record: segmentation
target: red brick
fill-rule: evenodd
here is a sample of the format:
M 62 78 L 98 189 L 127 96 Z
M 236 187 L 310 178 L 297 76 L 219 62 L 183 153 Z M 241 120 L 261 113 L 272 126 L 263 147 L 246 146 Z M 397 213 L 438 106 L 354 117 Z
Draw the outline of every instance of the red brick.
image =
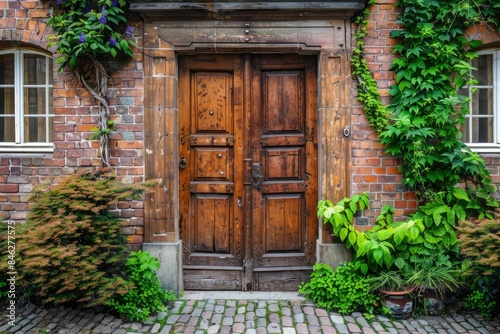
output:
M 16 184 L 0 184 L 0 193 L 17 193 L 19 190 L 19 186 Z

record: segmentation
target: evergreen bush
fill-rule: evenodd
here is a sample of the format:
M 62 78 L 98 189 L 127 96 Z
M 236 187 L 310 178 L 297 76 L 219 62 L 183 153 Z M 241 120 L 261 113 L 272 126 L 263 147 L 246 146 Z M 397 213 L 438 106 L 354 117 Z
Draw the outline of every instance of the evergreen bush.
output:
M 102 305 L 109 299 L 122 294 L 133 288 L 133 284 L 124 279 L 126 254 L 125 239 L 121 233 L 122 221 L 118 215 L 109 211 L 108 207 L 111 203 L 136 197 L 146 189 L 149 185 L 127 185 L 119 183 L 108 169 L 99 171 L 83 171 L 68 177 L 58 185 L 34 190 L 30 199 L 33 209 L 18 234 L 18 248 L 21 287 L 30 292 L 31 297 L 37 297 L 44 303 L 56 304 L 82 303 L 86 306 Z

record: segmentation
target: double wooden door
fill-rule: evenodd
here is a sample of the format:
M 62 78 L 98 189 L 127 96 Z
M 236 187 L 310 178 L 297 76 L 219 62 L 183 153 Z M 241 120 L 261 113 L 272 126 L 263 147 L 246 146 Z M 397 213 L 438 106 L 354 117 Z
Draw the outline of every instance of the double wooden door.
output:
M 317 235 L 317 96 L 316 57 L 293 55 L 225 55 L 208 54 L 179 57 L 179 188 L 181 237 L 183 242 L 183 272 L 185 289 L 216 290 L 249 290 L 294 291 L 302 281 L 307 281 L 315 260 L 315 246 Z

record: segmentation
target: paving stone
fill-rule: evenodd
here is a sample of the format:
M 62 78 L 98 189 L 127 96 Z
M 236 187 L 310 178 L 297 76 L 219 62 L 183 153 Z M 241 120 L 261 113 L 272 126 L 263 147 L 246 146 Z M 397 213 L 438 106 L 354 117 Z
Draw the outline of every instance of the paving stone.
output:
M 334 327 L 326 325 L 325 325 L 321 327 L 322 331 L 322 333 L 327 334 L 336 334 L 336 331 Z
M 207 330 L 207 334 L 214 334 L 218 333 L 220 329 L 220 325 L 212 325 L 214 326 L 210 326 Z
M 305 318 L 303 313 L 296 313 L 298 314 L 294 314 L 294 318 L 297 323 L 303 323 Z
M 224 317 L 222 321 L 222 325 L 225 326 L 232 326 L 234 322 L 234 319 L 231 317 Z
M 232 332 L 235 333 L 244 333 L 245 329 L 245 325 L 242 323 L 234 323 L 232 328 Z
M 291 316 L 292 312 L 291 313 L 291 308 L 289 307 L 282 307 L 281 309 L 281 313 L 285 316 Z
M 319 322 L 317 317 L 313 314 L 307 314 L 306 317 L 308 323 L 312 326 L 319 326 Z
M 295 334 L 297 333 L 295 329 L 296 328 L 290 327 L 283 327 L 282 333 L 285 334 Z
M 346 324 L 342 323 L 335 323 L 334 326 L 337 330 L 338 332 L 343 334 L 348 333 L 349 333 L 349 331 Z
M 277 303 L 271 303 L 270 305 L 269 303 L 268 310 L 271 312 L 275 312 L 279 311 L 280 308 Z
M 309 333 L 312 334 L 320 334 L 321 332 L 321 327 L 319 326 L 308 326 Z
M 158 333 L 161 327 L 161 324 L 159 323 L 155 323 L 157 324 L 154 324 L 151 330 L 151 333 Z
M 263 317 L 267 315 L 267 313 L 266 309 L 262 308 L 258 308 L 255 313 L 257 317 Z
M 267 320 L 264 318 L 257 318 L 256 325 L 258 327 L 266 327 L 267 325 Z
M 278 323 L 280 322 L 280 318 L 279 314 L 275 313 L 269 315 L 269 321 L 272 323 Z
M 234 316 L 236 313 L 236 308 L 234 307 L 227 307 L 224 314 L 227 316 Z
M 214 314 L 211 320 L 212 320 L 212 325 L 216 325 L 221 323 L 222 319 L 222 315 L 220 314 Z
M 289 316 L 284 316 L 281 318 L 281 322 L 284 327 L 293 327 L 293 321 L 291 317 Z
M 349 322 L 347 325 L 349 332 L 354 333 L 360 333 L 361 331 L 361 330 L 357 324 Z
M 331 314 L 330 317 L 333 322 L 337 324 L 342 324 L 344 323 L 344 319 L 341 315 L 337 314 Z

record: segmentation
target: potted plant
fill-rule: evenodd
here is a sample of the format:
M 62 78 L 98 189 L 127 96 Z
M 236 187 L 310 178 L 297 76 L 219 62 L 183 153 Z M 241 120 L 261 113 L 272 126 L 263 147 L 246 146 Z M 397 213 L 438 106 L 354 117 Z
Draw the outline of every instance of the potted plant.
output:
M 411 293 L 415 290 L 416 286 L 411 283 L 408 279 L 409 272 L 408 269 L 403 271 L 383 271 L 374 277 L 368 280 L 372 291 L 378 291 L 381 295 L 382 302 L 387 309 L 389 309 L 393 317 L 397 319 L 406 319 L 412 316 L 414 307 Z
M 445 307 L 444 298 L 444 293 L 454 290 L 460 286 L 459 280 L 461 273 L 458 265 L 450 260 L 450 256 L 443 251 L 439 251 L 428 256 L 425 256 L 421 254 L 412 256 L 411 260 L 414 265 L 415 269 L 414 273 L 408 277 L 408 283 L 416 287 L 417 296 L 423 301 L 424 312 L 429 315 L 439 315 Z

